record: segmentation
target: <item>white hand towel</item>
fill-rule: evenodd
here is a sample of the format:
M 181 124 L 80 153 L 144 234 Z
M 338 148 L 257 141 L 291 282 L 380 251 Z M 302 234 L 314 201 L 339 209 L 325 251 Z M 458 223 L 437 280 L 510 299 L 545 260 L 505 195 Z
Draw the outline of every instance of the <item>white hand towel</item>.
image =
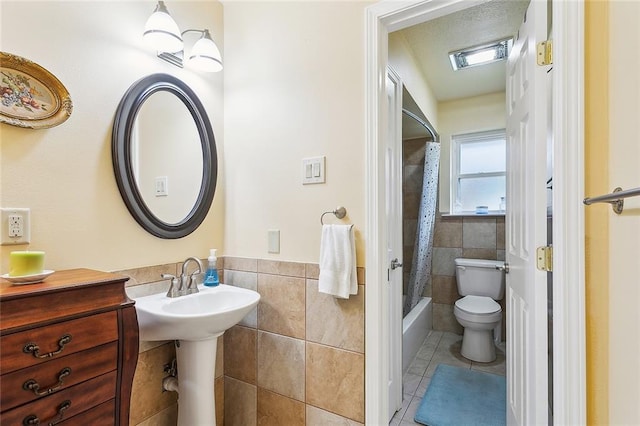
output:
M 319 279 L 319 292 L 333 295 L 340 298 L 348 299 L 351 294 L 356 295 L 358 290 L 356 267 L 356 261 L 355 240 L 354 236 L 353 225 L 323 225 L 321 242 L 319 268 L 320 268 Z

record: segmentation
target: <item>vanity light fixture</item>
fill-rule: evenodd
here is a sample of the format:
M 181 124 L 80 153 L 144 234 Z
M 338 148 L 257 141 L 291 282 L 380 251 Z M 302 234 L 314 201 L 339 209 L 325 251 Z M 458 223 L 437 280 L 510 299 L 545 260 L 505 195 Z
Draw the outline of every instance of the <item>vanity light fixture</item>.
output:
M 187 33 L 197 32 L 202 36 L 197 40 L 186 58 L 187 65 L 201 71 L 210 72 L 219 72 L 223 67 L 220 51 L 211 37 L 208 29 L 190 29 L 180 32 L 179 28 L 169 13 L 163 1 L 158 1 L 156 8 L 146 23 L 143 37 L 157 52 L 158 57 L 178 67 L 184 67 L 185 59 L 183 36 Z
M 508 38 L 489 43 L 471 47 L 449 53 L 449 59 L 454 70 L 459 70 L 465 68 L 487 64 L 507 59 L 510 50 L 513 42 L 513 38 Z

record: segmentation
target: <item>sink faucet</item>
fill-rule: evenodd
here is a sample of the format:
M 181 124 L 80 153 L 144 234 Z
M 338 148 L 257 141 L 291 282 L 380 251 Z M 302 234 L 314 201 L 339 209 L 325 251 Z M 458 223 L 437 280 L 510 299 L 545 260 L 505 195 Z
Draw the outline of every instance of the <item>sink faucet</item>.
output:
M 194 257 L 188 257 L 184 262 L 182 266 L 182 273 L 180 279 L 180 287 L 184 292 L 186 294 L 198 293 L 198 290 L 196 280 L 196 275 L 203 273 L 203 268 L 202 264 L 200 260 Z M 197 262 L 198 270 L 189 275 L 187 275 L 187 265 L 192 261 Z
M 166 297 L 173 298 L 199 292 L 198 287 L 197 289 L 196 275 L 203 273 L 203 267 L 201 261 L 194 257 L 189 257 L 184 262 L 182 266 L 182 273 L 179 278 L 170 274 L 161 274 L 162 278 L 171 280 L 170 286 L 166 295 Z M 188 264 L 192 261 L 196 262 L 199 268 L 191 274 L 187 274 Z

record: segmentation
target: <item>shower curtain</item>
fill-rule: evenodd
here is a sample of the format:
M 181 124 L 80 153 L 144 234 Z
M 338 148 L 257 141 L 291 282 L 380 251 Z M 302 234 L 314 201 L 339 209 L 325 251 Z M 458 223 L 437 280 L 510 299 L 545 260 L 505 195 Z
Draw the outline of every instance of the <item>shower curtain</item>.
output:
M 440 151 L 440 144 L 436 142 L 426 142 L 422 194 L 420 204 L 413 260 L 403 311 L 403 317 L 417 304 L 422 296 L 425 287 L 430 281 L 430 276 L 436 208 Z

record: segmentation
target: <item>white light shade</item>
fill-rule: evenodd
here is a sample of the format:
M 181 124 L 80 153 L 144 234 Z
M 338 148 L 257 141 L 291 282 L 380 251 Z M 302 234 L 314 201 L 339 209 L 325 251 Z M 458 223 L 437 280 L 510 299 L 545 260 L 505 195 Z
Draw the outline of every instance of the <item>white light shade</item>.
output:
M 212 72 L 217 72 L 223 69 L 221 54 L 217 46 L 210 36 L 208 30 L 204 30 L 204 34 L 194 45 L 189 55 L 188 60 L 188 65 L 201 71 Z
M 148 44 L 160 52 L 169 52 L 173 53 L 181 51 L 184 46 L 180 31 L 176 23 L 169 14 L 163 2 L 159 1 L 155 11 L 146 22 L 143 37 Z

